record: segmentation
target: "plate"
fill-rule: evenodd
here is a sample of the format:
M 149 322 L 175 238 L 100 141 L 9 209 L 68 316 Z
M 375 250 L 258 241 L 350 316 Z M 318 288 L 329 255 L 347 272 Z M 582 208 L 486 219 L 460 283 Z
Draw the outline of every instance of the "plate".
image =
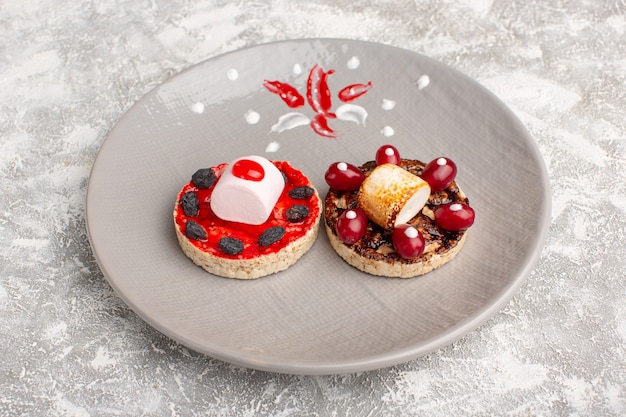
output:
M 306 39 L 258 45 L 209 59 L 184 71 L 155 88 L 133 106 L 114 127 L 98 153 L 89 180 L 87 198 L 87 228 L 94 255 L 111 287 L 142 319 L 167 336 L 196 351 L 241 366 L 268 371 L 299 374 L 332 374 L 371 370 L 406 362 L 448 345 L 482 324 L 506 304 L 531 270 L 543 247 L 549 219 L 550 190 L 546 170 L 535 143 L 512 111 L 481 85 L 454 69 L 411 51 L 363 41 L 332 39 Z M 349 266 L 332 251 L 323 230 L 310 251 L 288 270 L 251 282 L 216 277 L 195 266 L 182 252 L 177 243 L 171 216 L 177 193 L 197 169 L 251 154 L 289 161 L 309 177 L 323 196 L 327 190 L 323 175 L 330 163 L 341 160 L 357 164 L 373 159 L 378 147 L 389 142 L 405 157 L 427 161 L 443 155 L 457 162 L 457 180 L 468 196 L 477 216 L 464 248 L 452 263 L 422 277 L 407 280 L 372 277 Z

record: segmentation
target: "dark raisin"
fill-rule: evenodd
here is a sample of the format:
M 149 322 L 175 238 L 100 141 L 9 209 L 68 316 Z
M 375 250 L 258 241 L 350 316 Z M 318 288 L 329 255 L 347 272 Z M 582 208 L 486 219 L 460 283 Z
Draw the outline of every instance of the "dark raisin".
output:
M 204 228 L 200 225 L 192 220 L 188 220 L 186 223 L 185 232 L 186 236 L 191 239 L 198 240 L 202 241 L 207 239 L 207 234 Z
M 278 241 L 283 237 L 285 233 L 285 229 L 281 226 L 275 226 L 267 229 L 259 236 L 258 241 L 259 246 L 268 246 Z
M 244 248 L 244 245 L 242 241 L 234 238 L 228 237 L 222 237 L 218 243 L 218 247 L 225 253 L 229 255 L 236 255 L 242 252 Z
M 286 210 L 286 216 L 288 221 L 292 223 L 297 223 L 302 222 L 306 219 L 309 214 L 309 208 L 304 205 L 297 204 L 292 206 Z
M 289 191 L 289 196 L 294 199 L 305 199 L 310 197 L 314 193 L 314 189 L 312 187 L 306 186 L 299 186 Z
M 209 188 L 214 184 L 217 178 L 212 168 L 204 168 L 196 171 L 192 176 L 192 181 L 195 186 L 201 189 Z
M 186 216 L 193 217 L 197 216 L 199 212 L 199 201 L 198 197 L 196 193 L 192 191 L 188 191 L 182 196 L 181 200 L 181 204 L 184 212 Z

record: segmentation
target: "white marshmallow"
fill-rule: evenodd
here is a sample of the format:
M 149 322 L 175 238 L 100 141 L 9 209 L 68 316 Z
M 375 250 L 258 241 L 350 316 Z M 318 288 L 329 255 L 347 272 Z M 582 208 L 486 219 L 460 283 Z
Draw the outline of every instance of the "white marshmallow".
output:
M 397 226 L 408 222 L 424 207 L 430 195 L 430 185 L 419 177 L 394 164 L 384 164 L 375 168 L 360 186 L 358 197 L 359 206 L 365 211 L 369 219 L 386 229 L 390 230 Z
M 216 184 L 211 197 L 210 205 L 215 215 L 224 220 L 254 225 L 262 224 L 268 219 L 285 186 L 284 178 L 279 169 L 271 162 L 265 158 L 253 155 L 236 159 L 226 168 Z

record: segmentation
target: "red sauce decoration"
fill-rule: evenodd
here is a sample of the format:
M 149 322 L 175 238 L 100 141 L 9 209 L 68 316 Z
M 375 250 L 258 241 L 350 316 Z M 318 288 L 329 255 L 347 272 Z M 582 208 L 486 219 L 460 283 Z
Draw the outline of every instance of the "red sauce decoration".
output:
M 334 118 L 335 116 L 330 110 L 332 106 L 331 94 L 327 83 L 327 79 L 330 74 L 334 73 L 334 70 L 324 71 L 325 70 L 317 65 L 315 65 L 310 72 L 307 82 L 307 100 L 312 109 L 317 113 L 321 113 L 328 117 Z
M 313 130 L 318 134 L 325 137 L 330 138 L 336 138 L 335 131 L 329 127 L 327 119 L 324 114 L 317 114 L 313 119 L 310 124 Z
M 258 162 L 246 159 L 240 159 L 234 163 L 232 169 L 232 173 L 235 177 L 246 180 L 254 181 L 258 182 L 263 180 L 265 173 L 263 168 Z
M 265 254 L 278 252 L 290 243 L 304 235 L 312 226 L 320 214 L 320 205 L 315 194 L 304 199 L 291 197 L 288 192 L 300 186 L 313 186 L 305 175 L 300 171 L 294 168 L 287 162 L 271 161 L 284 175 L 286 179 L 285 187 L 278 201 L 266 222 L 259 225 L 250 225 L 237 222 L 231 222 L 220 219 L 212 211 L 209 203 L 215 184 L 208 188 L 200 189 L 194 185 L 191 181 L 183 187 L 178 196 L 179 203 L 186 192 L 193 191 L 197 194 L 199 202 L 199 210 L 197 215 L 193 217 L 186 216 L 180 203 L 176 207 L 176 224 L 184 231 L 187 220 L 191 220 L 202 226 L 207 233 L 207 239 L 200 241 L 189 238 L 189 242 L 203 251 L 222 258 L 231 259 L 250 259 Z M 284 236 L 276 242 L 267 246 L 258 246 L 258 239 L 261 234 L 268 229 L 276 226 L 282 226 L 285 230 Z M 244 250 L 235 255 L 228 255 L 219 248 L 218 243 L 222 237 L 228 237 L 240 240 L 244 245 Z M 286 211 L 294 205 L 307 205 L 310 214 L 301 222 L 288 222 Z M 213 168 L 218 179 L 223 173 L 228 164 L 224 163 Z
M 314 132 L 321 136 L 329 138 L 336 138 L 335 131 L 328 126 L 328 119 L 334 119 L 338 116 L 332 111 L 332 95 L 328 83 L 328 77 L 335 72 L 332 68 L 326 72 L 323 68 L 316 64 L 309 73 L 306 84 L 306 100 L 315 114 L 310 123 L 310 125 Z M 273 81 L 265 80 L 263 86 L 269 91 L 279 96 L 286 103 L 288 107 L 293 108 L 304 106 L 305 98 L 290 84 L 278 81 Z M 340 90 L 338 96 L 341 101 L 346 102 L 354 101 L 369 91 L 372 87 L 372 81 L 362 84 L 352 84 Z
M 278 81 L 271 81 L 265 80 L 263 84 L 266 89 L 271 92 L 277 95 L 291 108 L 296 108 L 304 106 L 305 100 L 303 96 L 298 92 L 296 88 L 287 83 L 283 83 Z
M 350 102 L 355 100 L 363 95 L 369 91 L 373 85 L 371 81 L 366 84 L 353 84 L 348 86 L 344 88 L 338 93 L 338 97 L 341 101 L 346 102 Z

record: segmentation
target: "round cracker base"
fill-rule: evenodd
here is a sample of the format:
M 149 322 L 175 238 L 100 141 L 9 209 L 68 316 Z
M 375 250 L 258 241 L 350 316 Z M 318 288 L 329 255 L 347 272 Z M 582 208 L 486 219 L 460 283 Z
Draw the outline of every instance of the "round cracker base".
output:
M 280 251 L 249 259 L 230 259 L 216 256 L 201 250 L 192 244 L 175 222 L 176 235 L 183 252 L 197 265 L 212 274 L 227 278 L 244 279 L 255 279 L 285 270 L 297 262 L 312 246 L 318 236 L 320 216 L 304 235 L 290 243 Z
M 350 246 L 343 243 L 329 227 L 325 222 L 326 233 L 332 247 L 339 256 L 352 266 L 363 272 L 377 276 L 393 278 L 413 278 L 427 273 L 442 266 L 452 260 L 462 248 L 467 236 L 467 232 L 464 233 L 462 237 L 455 246 L 443 253 L 433 253 L 423 258 L 416 262 L 408 262 L 392 261 L 386 258 L 383 260 L 374 260 L 360 255 Z

